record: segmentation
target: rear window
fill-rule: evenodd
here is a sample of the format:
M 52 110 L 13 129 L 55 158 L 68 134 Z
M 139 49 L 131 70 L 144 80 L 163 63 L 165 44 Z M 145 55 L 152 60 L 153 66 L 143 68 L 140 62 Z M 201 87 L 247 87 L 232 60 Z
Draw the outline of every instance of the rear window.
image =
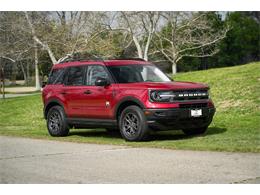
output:
M 62 68 L 60 69 L 54 69 L 52 70 L 48 79 L 48 84 L 62 84 L 63 82 L 63 76 L 65 71 L 66 70 Z
M 83 85 L 83 81 L 84 77 L 85 67 L 83 66 L 76 66 L 74 67 L 70 67 L 67 74 L 67 81 L 66 85 L 78 86 Z

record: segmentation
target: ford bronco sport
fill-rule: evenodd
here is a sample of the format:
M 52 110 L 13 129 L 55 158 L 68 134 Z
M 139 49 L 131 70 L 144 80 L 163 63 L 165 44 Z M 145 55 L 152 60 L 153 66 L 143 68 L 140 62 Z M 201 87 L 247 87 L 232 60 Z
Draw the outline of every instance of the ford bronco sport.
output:
M 44 116 L 47 121 L 47 125 L 48 131 L 51 136 L 68 136 L 70 128 L 105 128 L 109 130 L 119 130 L 123 138 L 128 141 L 140 141 L 146 139 L 150 130 L 181 130 L 188 135 L 203 134 L 211 122 L 215 111 L 214 105 L 209 95 L 209 87 L 203 84 L 190 82 L 179 82 L 173 81 L 157 67 L 149 62 L 136 59 L 129 59 L 127 60 L 85 60 L 67 61 L 54 65 L 50 74 L 47 85 L 43 88 L 42 95 L 44 106 Z

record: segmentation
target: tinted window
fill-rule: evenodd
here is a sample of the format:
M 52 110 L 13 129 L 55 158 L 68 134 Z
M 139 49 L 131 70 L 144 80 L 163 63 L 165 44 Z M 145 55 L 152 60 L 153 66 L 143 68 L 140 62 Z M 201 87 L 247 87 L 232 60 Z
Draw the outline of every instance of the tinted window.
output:
M 48 80 L 48 84 L 62 84 L 63 82 L 63 77 L 65 70 L 63 69 L 53 69 L 50 75 Z
M 78 66 L 74 67 L 70 67 L 67 73 L 67 85 L 72 85 L 74 86 L 83 85 L 84 72 L 85 68 L 82 66 Z
M 167 82 L 171 81 L 162 71 L 155 66 L 153 65 L 120 65 L 118 66 L 108 66 L 108 68 L 118 83 L 124 83 L 143 82 Z
M 100 66 L 96 65 L 94 66 L 88 66 L 87 75 L 86 80 L 87 78 L 86 84 L 89 85 L 95 85 L 96 80 L 102 78 L 110 79 L 109 78 L 109 77 L 103 66 Z

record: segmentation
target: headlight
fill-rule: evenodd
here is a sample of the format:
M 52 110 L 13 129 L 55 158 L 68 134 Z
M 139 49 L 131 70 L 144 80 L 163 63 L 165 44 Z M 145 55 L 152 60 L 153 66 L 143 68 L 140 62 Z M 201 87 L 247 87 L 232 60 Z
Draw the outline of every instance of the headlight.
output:
M 177 96 L 171 91 L 151 91 L 150 93 L 150 97 L 151 101 L 156 102 L 171 102 L 175 100 L 173 99 Z

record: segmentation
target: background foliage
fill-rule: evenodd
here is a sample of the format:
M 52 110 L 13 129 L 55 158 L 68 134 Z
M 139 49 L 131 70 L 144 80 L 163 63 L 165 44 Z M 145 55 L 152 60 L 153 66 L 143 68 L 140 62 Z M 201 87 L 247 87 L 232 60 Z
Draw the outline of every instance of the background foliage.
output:
M 169 42 L 164 41 L 173 37 L 179 37 L 178 43 L 184 41 L 185 37 L 180 36 L 184 33 L 193 38 L 199 35 L 197 41 L 203 41 L 202 35 L 207 39 L 206 34 L 216 35 L 222 30 L 228 27 L 225 37 L 212 46 L 203 47 L 200 52 L 207 52 L 213 49 L 217 51 L 215 55 L 200 57 L 189 57 L 185 56 L 178 62 L 177 71 L 183 72 L 238 65 L 260 60 L 260 12 L 200 12 L 196 13 L 188 12 L 172 12 L 167 14 L 172 16 L 181 15 L 185 16 L 188 24 L 192 22 L 197 15 L 202 14 L 204 19 L 199 22 L 191 25 L 191 29 L 180 28 L 181 30 L 174 35 L 170 33 L 173 27 L 169 25 L 170 17 L 165 19 L 167 13 L 161 12 L 132 12 L 126 13 L 122 12 L 32 12 L 28 13 L 33 30 L 30 28 L 24 12 L 0 12 L 0 64 L 4 67 L 7 78 L 12 80 L 19 79 L 25 79 L 28 83 L 35 78 L 35 67 L 39 67 L 39 73 L 41 77 L 48 75 L 54 61 L 50 57 L 48 49 L 49 48 L 57 60 L 67 54 L 75 52 L 88 52 L 106 58 L 142 57 L 147 58 L 168 72 L 171 71 L 172 62 L 166 57 L 158 49 L 159 38 L 165 38 L 162 46 L 166 49 L 171 47 Z M 189 42 L 180 46 L 181 50 L 190 47 Z M 174 21 L 177 25 L 181 25 L 185 22 L 185 18 L 179 21 Z M 202 26 L 195 31 L 192 31 L 193 26 Z M 148 46 L 149 51 L 145 57 L 145 47 Z M 35 62 L 35 52 L 36 48 L 38 53 L 37 60 Z M 191 51 L 189 55 L 197 54 L 197 50 Z M 41 42 L 34 41 L 36 36 Z M 34 65 L 37 61 L 38 65 Z

